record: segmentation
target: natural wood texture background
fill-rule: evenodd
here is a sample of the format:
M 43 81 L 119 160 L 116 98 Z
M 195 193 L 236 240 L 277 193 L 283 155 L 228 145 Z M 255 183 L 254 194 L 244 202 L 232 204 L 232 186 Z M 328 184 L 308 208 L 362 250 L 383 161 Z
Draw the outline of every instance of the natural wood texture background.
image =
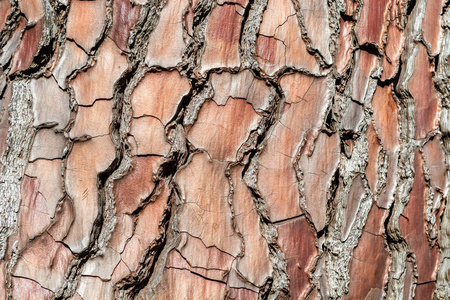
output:
M 32 299 L 450 299 L 450 215 L 449 192 L 450 136 L 450 0 L 131 0 L 0 0 L 0 156 L 0 298 Z

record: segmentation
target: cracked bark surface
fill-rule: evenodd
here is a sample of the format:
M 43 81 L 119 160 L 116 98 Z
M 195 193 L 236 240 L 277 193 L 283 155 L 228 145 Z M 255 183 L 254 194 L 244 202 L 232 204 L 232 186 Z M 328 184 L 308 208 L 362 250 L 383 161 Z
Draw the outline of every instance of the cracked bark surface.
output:
M 0 299 L 450 299 L 450 0 L 92 0 L 0 0 Z

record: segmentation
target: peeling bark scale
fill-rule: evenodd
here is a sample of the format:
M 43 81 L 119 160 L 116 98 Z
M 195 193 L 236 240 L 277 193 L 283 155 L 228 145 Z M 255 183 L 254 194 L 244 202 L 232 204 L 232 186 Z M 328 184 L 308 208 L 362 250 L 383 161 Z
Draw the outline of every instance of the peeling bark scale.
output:
M 450 0 L 0 0 L 0 299 L 369 299 L 450 299 Z

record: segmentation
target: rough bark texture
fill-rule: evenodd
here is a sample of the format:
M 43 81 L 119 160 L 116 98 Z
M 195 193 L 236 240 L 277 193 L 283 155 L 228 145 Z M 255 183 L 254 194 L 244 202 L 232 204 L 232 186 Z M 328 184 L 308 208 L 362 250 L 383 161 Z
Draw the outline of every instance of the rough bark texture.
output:
M 450 299 L 450 200 L 450 0 L 121 0 L 0 0 L 0 299 Z

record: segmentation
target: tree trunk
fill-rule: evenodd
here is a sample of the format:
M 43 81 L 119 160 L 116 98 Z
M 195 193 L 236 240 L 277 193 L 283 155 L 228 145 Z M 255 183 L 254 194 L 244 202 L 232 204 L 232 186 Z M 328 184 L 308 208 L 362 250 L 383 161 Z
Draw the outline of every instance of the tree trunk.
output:
M 450 124 L 450 0 L 130 0 L 0 0 L 0 156 L 0 298 L 19 299 L 446 299 L 450 296 L 450 211 L 449 204 Z

